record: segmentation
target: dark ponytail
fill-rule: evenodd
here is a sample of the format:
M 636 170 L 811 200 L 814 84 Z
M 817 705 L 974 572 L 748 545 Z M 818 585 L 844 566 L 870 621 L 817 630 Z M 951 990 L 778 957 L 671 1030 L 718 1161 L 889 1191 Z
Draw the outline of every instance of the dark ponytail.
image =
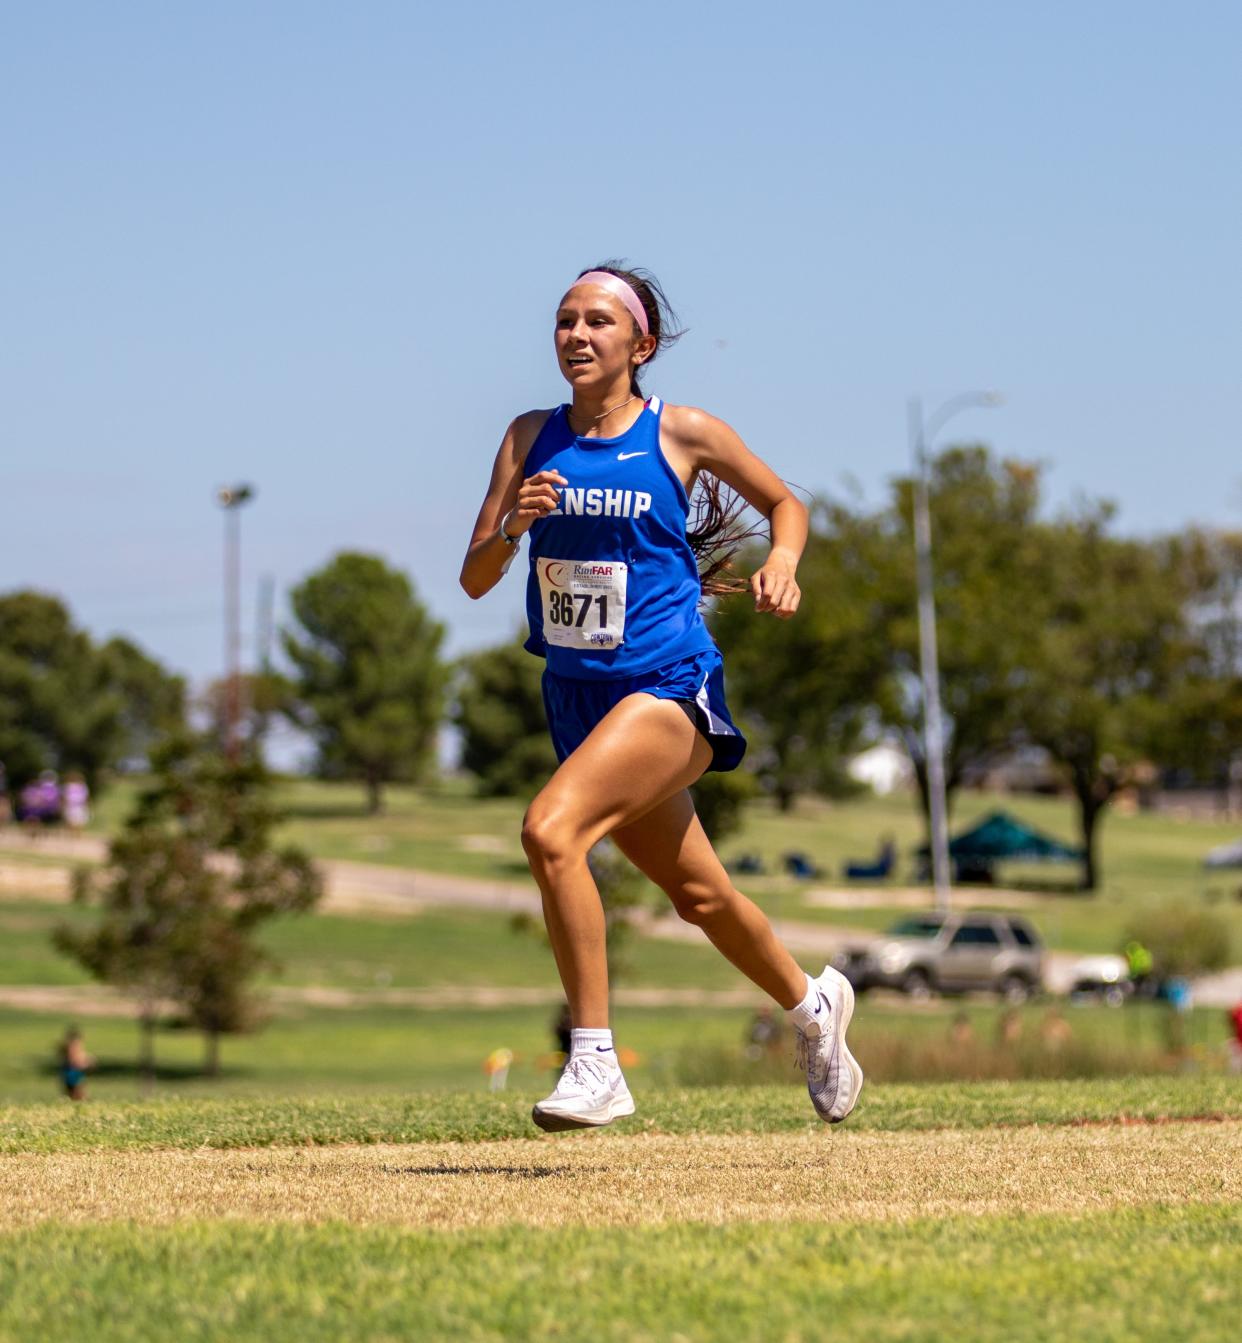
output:
M 687 527 L 687 539 L 698 563 L 701 590 L 704 597 L 730 596 L 749 591 L 749 580 L 737 572 L 734 565 L 738 552 L 749 542 L 757 538 L 769 538 L 767 519 L 757 518 L 752 521 L 745 518 L 748 502 L 710 473 L 701 473 L 691 499 L 691 517 Z
M 750 590 L 747 580 L 736 573 L 732 564 L 739 549 L 752 538 L 767 534 L 764 522 L 746 524 L 743 518 L 747 502 L 709 473 L 701 473 L 691 500 L 691 515 L 687 527 L 687 538 L 698 564 L 702 594 L 706 597 L 729 595 Z M 685 333 L 655 276 L 643 268 L 630 268 L 615 260 L 588 267 L 579 273 L 579 278 L 590 271 L 602 271 L 620 278 L 634 291 L 646 314 L 649 334 L 655 337 L 656 346 L 649 358 L 632 370 L 631 394 L 641 397 L 640 375 L 659 353 L 675 344 Z M 634 322 L 635 336 L 642 336 L 641 328 Z

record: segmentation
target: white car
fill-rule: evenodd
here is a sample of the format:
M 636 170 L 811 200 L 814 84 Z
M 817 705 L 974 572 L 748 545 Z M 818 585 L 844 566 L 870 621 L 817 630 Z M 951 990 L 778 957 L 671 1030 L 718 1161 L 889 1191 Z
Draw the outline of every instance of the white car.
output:
M 1120 1006 L 1133 991 L 1134 985 L 1129 975 L 1127 963 L 1123 957 L 1115 955 L 1092 955 L 1080 958 L 1073 966 L 1071 974 L 1071 995 L 1099 997 L 1112 1006 Z
M 1017 916 L 983 911 L 971 911 L 946 915 L 926 914 L 907 917 L 867 946 L 844 951 L 834 958 L 834 965 L 859 992 L 877 986 L 897 989 L 915 999 L 924 999 L 934 992 L 994 991 L 1010 1004 L 1020 1003 L 1041 990 L 1043 981 L 1043 946 L 1031 925 Z

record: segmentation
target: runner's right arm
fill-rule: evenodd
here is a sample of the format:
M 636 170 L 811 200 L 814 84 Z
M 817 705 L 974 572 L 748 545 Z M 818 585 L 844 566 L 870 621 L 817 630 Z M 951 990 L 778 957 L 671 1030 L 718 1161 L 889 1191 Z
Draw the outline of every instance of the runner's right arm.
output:
M 557 508 L 559 497 L 557 486 L 567 482 L 557 472 L 538 472 L 527 481 L 522 478 L 527 454 L 550 412 L 533 411 L 519 416 L 508 428 L 496 457 L 488 490 L 477 517 L 460 575 L 461 586 L 471 598 L 476 599 L 484 595 L 499 582 L 517 550 L 517 545 L 505 539 L 501 532 L 501 524 L 510 537 L 521 537 L 538 518 Z

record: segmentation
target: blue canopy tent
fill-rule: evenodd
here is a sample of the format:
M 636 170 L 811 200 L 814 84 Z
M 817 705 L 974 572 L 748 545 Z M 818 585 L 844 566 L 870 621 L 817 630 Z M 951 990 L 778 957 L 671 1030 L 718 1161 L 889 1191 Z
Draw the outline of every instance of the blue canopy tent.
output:
M 949 854 L 955 870 L 955 880 L 964 883 L 993 881 L 995 863 L 1002 860 L 1082 863 L 1084 852 L 1042 833 L 1005 811 L 995 811 L 973 826 L 950 840 Z M 918 852 L 925 858 L 930 851 L 925 844 Z

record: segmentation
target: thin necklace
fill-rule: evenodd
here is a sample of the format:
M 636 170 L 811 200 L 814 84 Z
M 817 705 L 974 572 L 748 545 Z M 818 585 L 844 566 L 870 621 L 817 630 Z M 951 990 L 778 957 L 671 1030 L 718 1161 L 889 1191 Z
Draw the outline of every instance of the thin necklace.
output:
M 593 417 L 589 417 L 592 423 L 597 423 L 608 415 L 619 409 L 623 408 L 636 398 L 636 394 L 630 394 L 625 401 L 607 409 L 598 415 Z M 571 404 L 567 409 L 567 415 L 571 415 L 575 413 L 573 406 Z

